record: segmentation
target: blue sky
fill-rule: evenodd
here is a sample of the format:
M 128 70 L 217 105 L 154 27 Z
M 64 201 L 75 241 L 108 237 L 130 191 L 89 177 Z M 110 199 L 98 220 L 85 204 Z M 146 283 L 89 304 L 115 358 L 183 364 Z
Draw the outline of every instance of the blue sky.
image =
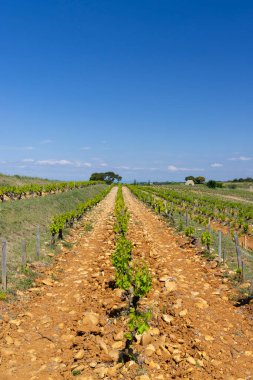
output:
M 132 0 L 45 0 L 41 1 L 0 0 L 0 172 L 63 179 L 87 179 L 92 172 L 113 170 L 122 175 L 124 180 L 181 180 L 188 175 L 202 175 L 207 178 L 224 179 L 253 176 L 253 7 L 253 2 L 245 0 L 151 0 L 140 1 Z

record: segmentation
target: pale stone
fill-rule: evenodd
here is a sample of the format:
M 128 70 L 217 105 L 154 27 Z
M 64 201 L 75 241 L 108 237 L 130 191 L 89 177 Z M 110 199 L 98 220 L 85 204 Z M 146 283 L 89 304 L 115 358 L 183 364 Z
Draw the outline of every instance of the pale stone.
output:
M 175 282 L 167 281 L 165 282 L 165 286 L 168 292 L 171 292 L 176 290 L 177 288 L 177 284 Z
M 210 342 L 214 340 L 214 338 L 212 336 L 206 335 L 205 338 L 206 341 L 210 341 Z
M 160 330 L 157 328 L 150 328 L 149 331 L 150 335 L 153 336 L 159 336 L 160 334 Z
M 94 372 L 99 376 L 99 378 L 103 379 L 106 375 L 108 370 L 108 368 L 106 367 L 97 367 L 99 368 L 95 368 Z
M 145 355 L 148 356 L 148 357 L 153 355 L 155 351 L 155 347 L 151 344 L 150 344 L 146 347 L 145 351 Z
M 122 341 L 118 341 L 114 343 L 113 342 L 112 347 L 114 349 L 119 349 L 123 347 L 123 342 Z
M 114 340 L 117 341 L 122 341 L 124 337 L 124 334 L 122 330 L 120 333 L 119 331 L 119 333 L 114 335 Z
M 174 317 L 171 316 L 166 314 L 164 314 L 163 313 L 162 318 L 166 323 L 171 324 L 172 320 L 173 322 Z
M 150 334 L 145 332 L 145 333 L 142 334 L 140 342 L 142 346 L 146 346 L 151 343 L 152 339 L 151 335 Z
M 179 316 L 181 317 L 186 316 L 188 312 L 187 309 L 182 310 L 180 313 L 179 311 Z
M 18 327 L 19 325 L 20 327 L 21 321 L 21 320 L 10 320 L 9 323 Z
M 113 350 L 108 351 L 108 353 L 109 357 L 115 361 L 117 361 L 119 357 L 119 353 L 118 350 L 115 349 Z
M 165 282 L 170 280 L 170 277 L 167 275 L 165 275 L 159 278 L 160 283 L 161 282 Z
M 209 307 L 209 306 L 206 300 L 205 300 L 201 298 L 199 298 L 197 303 L 195 303 L 195 306 L 200 309 L 205 309 Z
M 85 351 L 82 349 L 80 350 L 75 354 L 74 359 L 77 360 L 83 359 L 84 355 L 85 355 Z
M 173 355 L 173 359 L 176 363 L 180 363 L 182 361 L 182 357 L 181 359 L 180 355 L 175 355 L 174 357 Z
M 188 362 L 193 365 L 196 365 L 196 361 L 193 357 L 189 356 L 187 359 L 187 363 Z
M 6 336 L 5 339 L 6 343 L 9 345 L 13 344 L 14 343 L 13 339 L 9 336 Z
M 51 278 L 47 278 L 43 280 L 42 279 L 42 283 L 45 285 L 49 286 L 53 286 L 53 282 L 54 283 L 52 279 Z
M 107 355 L 108 353 L 108 349 L 106 343 L 102 340 L 100 340 L 99 342 L 99 346 Z
M 74 370 L 79 372 L 80 370 L 80 372 L 84 370 L 85 368 L 85 366 L 84 365 L 81 365 L 77 366 Z
M 88 325 L 91 324 L 97 326 L 99 322 L 99 318 L 98 314 L 92 313 L 93 312 L 88 312 L 87 314 L 86 312 L 82 321 L 83 323 Z

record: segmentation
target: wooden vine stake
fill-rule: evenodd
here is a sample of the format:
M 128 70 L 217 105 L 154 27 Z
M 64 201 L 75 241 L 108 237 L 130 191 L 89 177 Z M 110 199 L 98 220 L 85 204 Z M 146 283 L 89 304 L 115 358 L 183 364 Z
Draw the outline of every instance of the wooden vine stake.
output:
M 242 268 L 241 279 L 243 283 L 245 279 L 245 264 L 243 260 L 242 259 L 241 266 L 242 264 Z
M 225 264 L 226 256 L 224 248 L 222 252 L 223 264 Z
M 247 248 L 247 235 L 245 235 L 244 238 L 244 247 L 247 251 L 248 246 Z
M 210 219 L 209 217 L 208 224 L 208 230 L 210 234 L 211 232 L 211 224 Z
M 240 249 L 238 236 L 236 232 L 235 231 L 234 235 L 236 250 L 237 260 L 237 262 L 238 270 L 241 266 L 242 261 L 241 258 L 241 253 Z
M 7 289 L 7 261 L 6 244 L 7 246 L 6 240 L 3 240 L 2 243 L 2 283 L 3 291 L 6 291 Z
M 218 232 L 218 255 L 221 260 L 222 254 L 222 233 L 220 229 Z
M 26 265 L 26 242 L 24 239 L 22 242 L 22 267 L 25 267 Z
M 38 259 L 40 256 L 40 228 L 41 227 L 37 226 L 36 239 L 36 255 Z
M 189 223 L 189 216 L 187 210 L 186 212 L 186 227 L 188 227 Z
M 167 203 L 168 202 L 164 201 L 165 214 L 167 217 L 168 212 Z

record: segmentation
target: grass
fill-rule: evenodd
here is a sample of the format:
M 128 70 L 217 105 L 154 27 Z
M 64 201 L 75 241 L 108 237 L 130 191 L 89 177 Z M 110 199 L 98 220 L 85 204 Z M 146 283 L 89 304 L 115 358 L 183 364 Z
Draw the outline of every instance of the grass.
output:
M 20 186 L 28 184 L 43 184 L 53 182 L 58 182 L 55 180 L 51 180 L 33 177 L 22 176 L 18 175 L 13 175 L 13 176 L 0 173 L 0 186 Z
M 47 266 L 50 260 L 48 253 L 57 253 L 58 249 L 56 244 L 54 248 L 50 246 L 51 234 L 50 236 L 49 225 L 54 215 L 69 211 L 75 208 L 77 204 L 95 196 L 104 190 L 107 185 L 98 184 L 81 189 L 77 189 L 62 193 L 47 196 L 22 200 L 15 202 L 6 202 L 0 204 L 0 239 L 6 239 L 7 243 L 7 256 L 8 278 L 9 286 L 27 287 L 32 281 L 28 280 L 32 277 L 28 274 L 20 273 L 26 277 L 20 280 L 20 274 L 16 269 L 21 267 L 22 245 L 24 239 L 26 243 L 27 261 L 30 262 L 38 260 L 36 256 L 36 235 L 37 227 L 40 226 L 40 249 L 41 255 L 38 261 L 42 261 Z
M 7 295 L 4 291 L 0 291 L 0 301 L 3 301 L 7 299 Z
M 93 230 L 93 227 L 91 223 L 89 222 L 88 222 L 84 224 L 84 230 L 85 232 L 89 232 Z

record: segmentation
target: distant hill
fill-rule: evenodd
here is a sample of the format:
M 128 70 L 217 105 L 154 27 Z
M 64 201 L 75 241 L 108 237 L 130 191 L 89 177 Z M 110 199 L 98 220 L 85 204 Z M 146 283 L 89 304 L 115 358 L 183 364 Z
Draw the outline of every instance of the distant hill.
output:
M 52 182 L 56 182 L 55 180 L 51 180 L 40 178 L 24 176 L 16 175 L 10 176 L 12 175 L 1 174 L 0 172 L 0 186 L 21 186 L 27 184 L 33 183 L 42 184 Z

